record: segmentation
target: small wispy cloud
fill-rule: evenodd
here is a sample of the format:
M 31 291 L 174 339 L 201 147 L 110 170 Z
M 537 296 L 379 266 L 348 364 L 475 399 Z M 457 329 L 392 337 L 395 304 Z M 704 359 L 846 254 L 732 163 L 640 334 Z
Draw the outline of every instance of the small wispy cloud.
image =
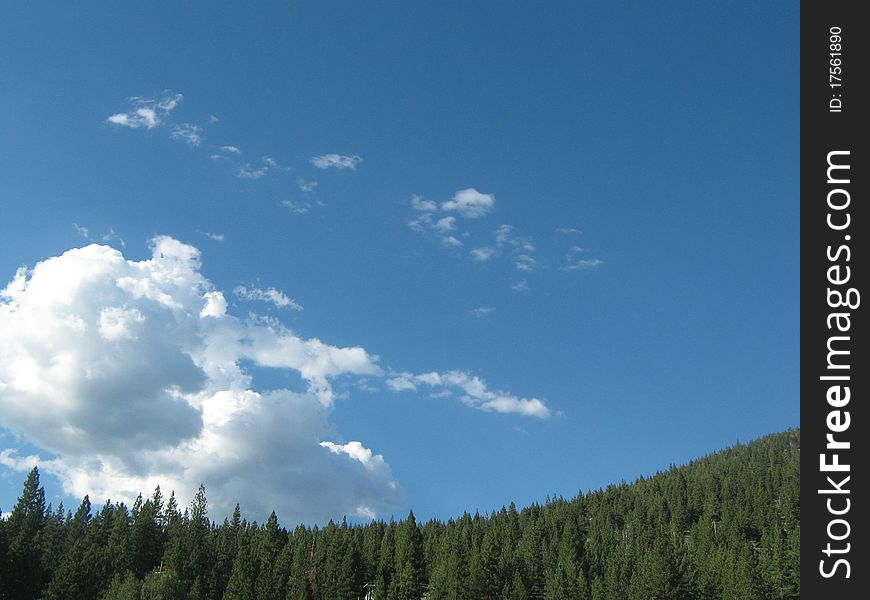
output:
M 224 234 L 220 233 L 215 233 L 202 231 L 201 234 L 217 242 L 224 242 L 225 238 Z
M 229 161 L 231 156 L 238 156 L 242 154 L 242 152 L 238 147 L 230 145 L 225 145 L 220 147 L 220 153 L 214 153 L 209 156 L 210 159 L 214 161 Z
M 282 292 L 271 287 L 266 289 L 262 289 L 254 287 L 249 288 L 245 286 L 238 286 L 232 291 L 238 298 L 251 301 L 261 301 L 268 302 L 279 308 L 301 311 L 303 307 L 293 299 Z
M 487 261 L 494 256 L 496 252 L 493 248 L 489 247 L 480 247 L 474 249 L 470 251 L 470 255 L 477 261 L 483 262 Z
M 278 168 L 278 164 L 276 160 L 269 156 L 263 156 L 260 160 L 260 164 L 245 163 L 237 168 L 236 175 L 238 178 L 255 180 L 266 176 L 272 170 Z
M 318 169 L 328 169 L 332 168 L 340 170 L 355 170 L 357 166 L 364 160 L 358 155 L 351 155 L 349 156 L 332 153 L 315 156 L 310 159 L 310 163 Z
M 513 230 L 513 226 L 506 224 L 501 224 L 495 231 L 495 240 L 497 244 L 502 244 L 507 243 L 510 238 L 511 234 Z
M 440 216 L 438 212 L 457 212 L 459 217 L 470 218 L 476 218 L 482 216 L 491 209 L 495 201 L 494 196 L 487 194 L 483 194 L 472 188 L 456 191 L 451 200 L 443 202 L 440 206 L 435 202 L 415 194 L 410 197 L 410 207 L 419 212 L 406 223 L 410 228 L 418 233 L 436 235 L 443 247 L 454 248 L 463 246 L 463 242 L 458 238 L 470 236 L 467 232 L 460 232 L 458 227 L 457 216 L 452 215 Z M 482 256 L 481 252 L 477 252 L 477 256 Z M 481 261 L 486 258 L 476 258 Z
M 431 229 L 433 221 L 433 215 L 430 213 L 423 213 L 408 221 L 407 224 L 409 228 L 418 233 L 426 233 L 428 229 Z
M 517 270 L 524 271 L 528 272 L 534 269 L 537 263 L 536 259 L 532 257 L 525 254 L 521 254 L 516 256 L 514 260 L 514 265 Z
M 446 236 L 441 239 L 441 243 L 446 247 L 457 247 L 462 246 L 462 242 L 454 236 Z
M 474 256 L 478 260 L 483 260 L 494 254 L 506 253 L 510 256 L 514 266 L 518 270 L 526 272 L 533 270 L 537 266 L 538 260 L 531 255 L 535 250 L 535 245 L 530 237 L 516 235 L 514 226 L 507 224 L 502 224 L 493 232 L 495 249 L 488 248 L 479 256 Z M 488 256 L 486 250 L 493 250 Z
M 456 217 L 448 216 L 443 218 L 436 221 L 432 226 L 434 230 L 440 233 L 445 233 L 450 232 L 456 230 Z
M 292 201 L 288 200 L 281 201 L 281 205 L 290 212 L 296 214 L 304 214 L 310 211 L 310 205 L 307 203 L 296 203 Z
M 513 247 L 516 251 L 529 253 L 535 251 L 535 246 L 531 238 L 514 234 L 515 229 L 512 225 L 506 224 L 501 224 L 494 232 L 494 236 L 495 244 L 500 247 L 504 246 Z
M 563 234 L 569 235 L 574 234 L 579 234 L 583 232 L 579 229 L 575 228 L 558 228 L 557 227 L 556 232 Z
M 198 147 L 202 142 L 202 127 L 188 123 L 183 123 L 178 125 L 174 125 L 171 129 L 170 138 L 174 140 L 183 142 L 192 147 Z
M 456 211 L 465 218 L 478 218 L 487 214 L 495 206 L 495 195 L 482 193 L 473 188 L 467 188 L 456 192 L 451 200 L 441 203 L 441 210 L 447 212 L 452 211 Z
M 470 312 L 476 317 L 480 318 L 485 316 L 494 312 L 494 308 L 490 307 L 483 306 L 472 309 Z
M 113 125 L 135 129 L 141 128 L 152 129 L 160 125 L 163 121 L 183 100 L 183 94 L 168 93 L 159 99 L 152 99 L 141 97 L 129 97 L 129 102 L 132 106 L 130 111 L 111 114 L 106 120 Z
M 269 169 L 266 167 L 253 167 L 249 164 L 247 164 L 242 166 L 237 170 L 236 175 L 238 178 L 255 180 L 259 179 L 267 174 Z
M 318 186 L 318 182 L 314 180 L 307 180 L 303 178 L 297 179 L 297 185 L 300 191 L 307 193 L 313 192 Z
M 410 203 L 415 210 L 429 212 L 434 212 L 438 210 L 438 206 L 435 202 L 428 200 L 421 196 L 415 194 L 411 196 Z
M 578 260 L 571 264 L 565 266 L 564 269 L 569 271 L 574 270 L 581 270 L 594 268 L 602 265 L 604 261 L 596 258 L 591 259 L 584 259 Z
M 88 228 L 79 225 L 73 222 L 73 226 L 76 231 L 78 235 L 85 239 L 90 239 L 90 233 Z
M 451 248 L 459 248 L 473 239 L 471 233 L 461 230 L 462 219 L 476 219 L 487 215 L 495 207 L 495 195 L 480 192 L 474 188 L 467 188 L 455 192 L 452 199 L 438 204 L 419 195 L 411 196 L 409 203 L 416 212 L 407 222 L 408 227 L 418 233 L 437 237 L 442 247 Z M 498 256 L 506 256 L 516 269 L 523 272 L 529 272 L 537 268 L 539 260 L 532 255 L 536 249 L 531 237 L 518 235 L 511 224 L 501 224 L 493 232 L 493 239 L 489 244 L 472 246 L 467 255 L 477 262 L 486 262 Z
M 423 386 L 432 389 L 440 397 L 456 396 L 460 401 L 468 406 L 479 410 L 502 413 L 511 413 L 543 419 L 550 417 L 552 413 L 546 403 L 537 398 L 523 398 L 506 392 L 489 390 L 487 385 L 480 377 L 472 375 L 464 371 L 453 370 L 444 373 L 434 372 L 420 374 L 400 373 L 388 379 L 386 385 L 395 392 L 414 391 Z
M 531 290 L 527 280 L 523 279 L 512 284 L 511 289 L 515 291 L 523 293 L 527 293 Z
M 102 242 L 107 243 L 117 242 L 122 248 L 126 248 L 126 244 L 125 240 L 115 233 L 113 228 L 110 228 L 110 231 L 107 233 L 102 235 Z
M 582 247 L 576 246 L 572 246 L 565 255 L 563 264 L 559 269 L 565 271 L 576 271 L 593 269 L 603 264 L 603 260 L 596 258 L 586 258 L 585 251 Z

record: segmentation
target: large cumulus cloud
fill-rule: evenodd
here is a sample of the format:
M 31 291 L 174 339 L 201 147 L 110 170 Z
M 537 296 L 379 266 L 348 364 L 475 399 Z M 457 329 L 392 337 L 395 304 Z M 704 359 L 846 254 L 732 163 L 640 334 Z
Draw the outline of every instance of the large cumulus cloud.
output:
M 93 244 L 38 263 L 32 270 L 20 269 L 0 298 L 0 425 L 17 432 L 49 454 L 40 458 L 20 456 L 11 448 L 0 453 L 0 463 L 20 469 L 38 459 L 43 468 L 58 476 L 69 494 L 128 500 L 157 485 L 175 490 L 182 500 L 189 499 L 200 481 L 206 484 L 214 514 L 226 513 L 237 500 L 253 515 L 262 515 L 274 508 L 287 520 L 319 521 L 344 514 L 367 516 L 387 513 L 401 502 L 400 490 L 385 460 L 358 442 L 343 443 L 329 418 L 334 398 L 332 383 L 342 376 L 383 376 L 375 358 L 359 347 L 335 347 L 319 340 L 300 338 L 276 321 L 237 318 L 228 314 L 226 298 L 200 272 L 200 251 L 166 236 L 152 239 L 152 258 L 140 261 L 127 260 L 117 249 Z M 255 390 L 251 377 L 241 365 L 248 361 L 254 365 L 296 370 L 307 386 L 307 391 Z

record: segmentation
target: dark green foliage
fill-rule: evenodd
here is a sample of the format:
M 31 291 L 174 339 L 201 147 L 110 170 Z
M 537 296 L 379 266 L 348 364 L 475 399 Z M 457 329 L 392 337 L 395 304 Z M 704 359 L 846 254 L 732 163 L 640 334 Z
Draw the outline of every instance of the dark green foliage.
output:
M 4 558 L 0 573 L 3 583 L 0 590 L 0 598 L 30 598 L 38 595 L 46 576 L 41 559 L 41 548 L 46 518 L 46 511 L 44 490 L 39 484 L 39 473 L 35 466 L 26 478 L 22 493 L 8 519 L 3 525 L 3 534 L 0 538 L 7 545 L 0 553 L 0 558 Z
M 790 431 L 735 447 L 663 473 L 578 496 L 569 501 L 559 498 L 518 511 L 513 504 L 487 516 L 465 514 L 454 521 L 419 523 L 411 512 L 405 520 L 355 525 L 331 522 L 321 529 L 300 526 L 291 532 L 281 528 L 274 512 L 262 526 L 242 520 L 239 508 L 219 526 L 208 519 L 205 489 L 201 487 L 190 506 L 181 512 L 173 494 L 165 504 L 159 488 L 147 501 L 139 497 L 131 507 L 106 501 L 95 515 L 87 496 L 73 515 L 47 506 L 36 468 L 27 476 L 21 496 L 6 520 L 0 520 L 0 599 L 31 600 L 351 600 L 361 597 L 367 584 L 375 587 L 377 600 L 382 600 L 478 600 L 697 600 L 730 599 L 782 600 L 799 598 L 800 507 L 799 502 L 799 431 Z
M 141 583 L 132 571 L 127 571 L 125 574 L 117 573 L 109 585 L 100 596 L 98 600 L 140 600 L 141 588 Z
M 185 600 L 187 597 L 184 584 L 173 571 L 169 570 L 151 572 L 144 578 L 141 588 L 141 600 Z

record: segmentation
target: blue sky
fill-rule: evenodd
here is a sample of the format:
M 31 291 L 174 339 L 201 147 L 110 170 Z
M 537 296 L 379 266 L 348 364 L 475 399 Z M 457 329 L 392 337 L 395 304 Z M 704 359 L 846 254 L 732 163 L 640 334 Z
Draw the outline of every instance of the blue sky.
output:
M 140 482 L 207 483 L 214 518 L 238 498 L 254 517 L 275 504 L 284 523 L 415 512 L 427 519 L 538 501 L 648 474 L 733 443 L 798 425 L 798 114 L 798 5 L 781 3 L 692 3 L 310 2 L 231 3 L 6 3 L 0 11 L 0 286 L 8 286 L 23 265 L 23 288 L 6 287 L 0 395 L 0 510 L 11 509 L 32 456 L 40 457 L 50 499 L 76 505 L 82 492 L 122 499 Z M 122 283 L 145 273 L 158 288 L 175 268 L 185 284 L 161 289 L 175 304 Z M 205 465 L 200 446 L 214 414 L 223 445 Z M 43 386 L 46 370 L 68 359 L 74 365 Z M 91 376 L 89 361 L 111 365 L 112 379 Z M 289 344 L 304 348 L 305 360 L 274 355 Z M 90 244 L 110 245 L 116 252 L 63 253 Z M 30 383 L 16 379 L 29 360 L 36 365 Z M 153 356 L 144 371 L 131 359 L 137 355 Z M 79 339 L 66 326 L 82 315 Z M 148 452 L 138 453 L 125 440 L 140 439 Z M 150 261 L 155 249 L 175 262 Z

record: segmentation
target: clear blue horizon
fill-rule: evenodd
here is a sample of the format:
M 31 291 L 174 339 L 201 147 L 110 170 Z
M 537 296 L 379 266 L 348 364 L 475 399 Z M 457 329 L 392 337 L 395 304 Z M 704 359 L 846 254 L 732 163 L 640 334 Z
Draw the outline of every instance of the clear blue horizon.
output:
M 12 3 L 0 8 L 0 207 L 0 359 L 0 511 L 10 511 L 37 456 L 50 501 L 74 508 L 86 491 L 94 502 L 176 487 L 184 501 L 202 480 L 217 521 L 237 500 L 258 521 L 275 507 L 283 525 L 336 518 L 449 517 L 564 496 L 653 473 L 733 444 L 799 425 L 799 5 L 767 3 L 443 3 L 266 2 L 251 6 L 158 2 L 145 5 Z

